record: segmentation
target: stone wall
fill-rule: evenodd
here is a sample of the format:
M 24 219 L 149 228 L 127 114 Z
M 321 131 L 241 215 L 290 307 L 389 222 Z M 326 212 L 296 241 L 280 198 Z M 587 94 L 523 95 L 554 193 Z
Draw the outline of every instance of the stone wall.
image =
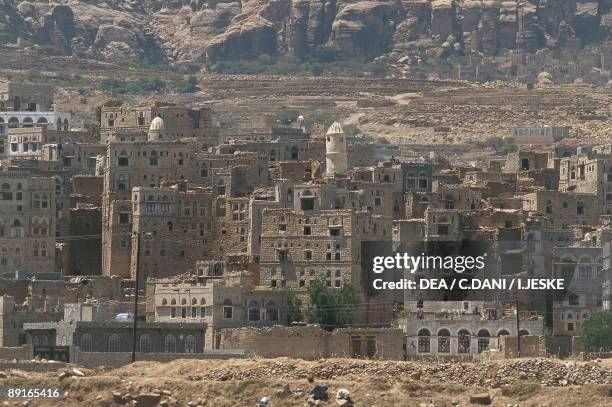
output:
M 539 357 L 545 355 L 545 350 L 543 337 L 534 335 L 527 335 L 523 336 L 520 336 L 520 357 Z M 519 357 L 517 343 L 517 336 L 502 336 L 499 338 L 501 351 L 505 358 L 514 358 Z
M 404 356 L 403 348 L 404 338 L 401 329 L 358 329 L 346 328 L 328 332 L 317 326 L 289 327 L 276 326 L 271 328 L 249 328 L 226 330 L 222 331 L 222 349 L 244 349 L 248 356 L 258 356 L 270 358 L 279 357 L 289 357 L 307 359 L 314 359 L 330 357 L 351 357 L 355 353 L 362 353 L 358 356 L 366 356 L 365 343 L 370 341 L 374 344 L 372 357 L 395 360 L 401 360 Z
M 15 359 L 20 360 L 24 360 L 28 359 L 28 345 L 18 347 L 0 347 L 0 360 L 11 360 Z
M 131 352 L 82 352 L 76 349 L 73 353 L 73 362 L 84 367 L 91 368 L 102 366 L 115 367 L 126 365 L 131 363 Z M 184 353 L 136 353 L 136 361 L 152 361 L 165 363 L 178 359 L 196 359 L 200 360 L 215 359 L 220 359 L 245 358 L 245 352 L 238 350 L 232 351 L 207 351 L 204 353 L 194 353 L 190 354 Z

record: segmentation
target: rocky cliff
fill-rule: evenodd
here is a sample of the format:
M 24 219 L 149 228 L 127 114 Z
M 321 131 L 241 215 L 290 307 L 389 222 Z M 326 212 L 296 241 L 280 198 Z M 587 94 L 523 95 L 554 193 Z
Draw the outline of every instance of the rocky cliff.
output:
M 153 63 L 172 62 L 212 62 L 223 60 L 255 58 L 263 54 L 305 57 L 323 47 L 334 49 L 339 56 L 371 59 L 392 52 L 401 54 L 432 50 L 469 51 L 491 56 L 513 48 L 533 52 L 541 48 L 578 48 L 584 45 L 611 41 L 612 0 L 394 0 L 386 1 L 364 0 L 247 0 L 240 2 L 225 0 L 71 0 L 61 2 L 0 0 L 0 43 L 13 44 L 19 42 L 50 46 L 68 53 L 85 53 L 109 60 L 125 57 L 143 59 Z

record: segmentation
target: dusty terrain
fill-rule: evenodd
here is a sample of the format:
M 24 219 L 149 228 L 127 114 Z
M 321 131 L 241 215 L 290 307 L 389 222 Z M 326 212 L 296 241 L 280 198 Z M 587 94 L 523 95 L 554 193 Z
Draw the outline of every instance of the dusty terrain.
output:
M 488 393 L 494 406 L 609 406 L 612 402 L 612 361 L 572 362 L 547 359 L 531 359 L 479 362 L 444 363 L 440 362 L 391 362 L 338 359 L 309 361 L 282 358 L 278 359 L 208 360 L 179 360 L 169 363 L 142 362 L 116 369 L 80 369 L 79 374 L 61 378 L 63 369 L 52 373 L 35 373 L 9 370 L 1 383 L 2 387 L 39 388 L 59 388 L 63 395 L 62 401 L 34 400 L 28 405 L 84 405 L 108 406 L 121 404 L 134 405 L 133 399 L 139 400 L 158 400 L 162 405 L 234 407 L 241 406 L 255 406 L 260 397 L 269 396 L 269 406 L 306 406 L 309 392 L 317 385 L 328 386 L 329 400 L 320 405 L 336 406 L 336 392 L 342 388 L 347 388 L 356 406 L 467 406 L 474 395 Z

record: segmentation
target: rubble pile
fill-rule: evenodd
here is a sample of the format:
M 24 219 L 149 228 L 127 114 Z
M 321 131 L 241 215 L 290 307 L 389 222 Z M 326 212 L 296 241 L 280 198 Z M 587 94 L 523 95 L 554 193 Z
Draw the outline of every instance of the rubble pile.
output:
M 323 360 L 306 368 L 298 368 L 294 364 L 282 361 L 264 362 L 255 367 L 237 370 L 230 368 L 201 372 L 188 376 L 192 381 L 209 380 L 227 381 L 232 380 L 243 380 L 255 377 L 282 377 L 294 379 L 301 379 L 311 376 L 320 380 L 344 379 L 352 376 L 367 375 L 391 383 L 409 379 L 415 381 L 434 381 L 447 382 L 471 386 L 499 387 L 515 383 L 520 380 L 532 380 L 547 386 L 559 386 L 593 384 L 612 384 L 612 371 L 601 366 L 596 362 L 579 363 L 554 361 L 546 359 L 530 359 L 510 362 L 500 365 L 493 362 L 467 362 L 455 363 L 434 362 L 425 364 L 416 362 L 388 362 Z

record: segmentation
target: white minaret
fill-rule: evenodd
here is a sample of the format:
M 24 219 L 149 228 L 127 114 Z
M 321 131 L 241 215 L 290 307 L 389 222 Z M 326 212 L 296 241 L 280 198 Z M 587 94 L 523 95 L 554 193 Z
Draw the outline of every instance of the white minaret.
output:
M 163 120 L 159 117 L 155 117 L 151 122 L 150 127 L 148 133 L 148 141 L 156 141 L 161 139 L 162 137 L 162 133 L 164 132 L 165 128 Z
M 347 168 L 347 150 L 345 136 L 342 128 L 338 122 L 334 122 L 329 128 L 326 134 L 326 175 L 331 176 L 335 174 L 342 174 L 346 172 Z

